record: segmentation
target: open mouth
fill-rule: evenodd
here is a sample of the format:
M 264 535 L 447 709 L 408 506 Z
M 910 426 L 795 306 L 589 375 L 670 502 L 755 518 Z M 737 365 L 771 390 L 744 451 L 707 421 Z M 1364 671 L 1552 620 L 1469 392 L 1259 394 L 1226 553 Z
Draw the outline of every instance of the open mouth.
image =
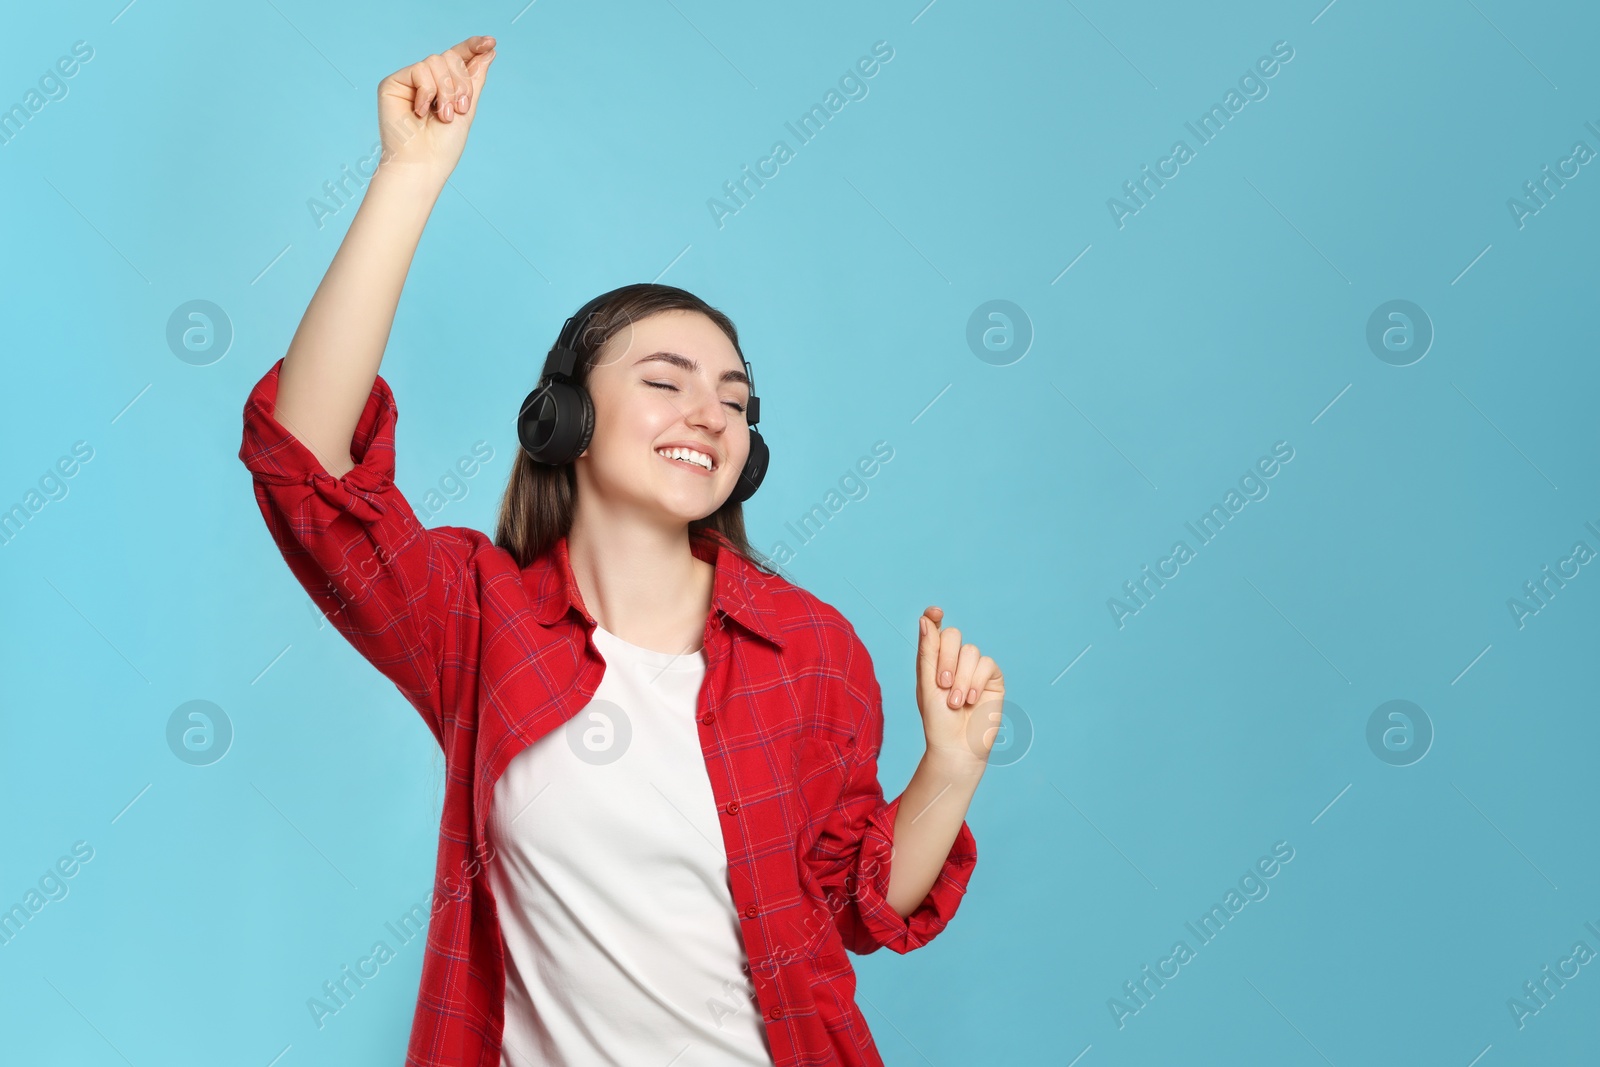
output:
M 656 454 L 668 462 L 681 467 L 685 467 L 699 473 L 709 475 L 715 468 L 715 460 L 707 454 L 685 448 L 669 448 L 657 450 Z

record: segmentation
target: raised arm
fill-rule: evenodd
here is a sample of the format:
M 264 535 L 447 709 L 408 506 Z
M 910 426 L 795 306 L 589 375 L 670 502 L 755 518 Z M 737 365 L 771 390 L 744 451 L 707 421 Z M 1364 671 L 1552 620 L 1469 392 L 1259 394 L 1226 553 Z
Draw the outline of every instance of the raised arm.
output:
M 432 205 L 459 156 L 493 50 L 492 38 L 477 37 L 383 79 L 378 92 L 384 156 L 347 235 L 300 324 L 287 355 L 268 370 L 246 399 L 240 452 L 269 532 L 295 577 L 340 634 L 397 686 L 419 712 L 448 753 L 465 734 L 456 730 L 458 711 L 469 706 L 475 680 L 480 618 L 475 556 L 494 547 L 482 533 L 465 527 L 424 528 L 395 483 L 396 402 L 387 382 L 377 373 L 407 269 Z M 466 118 L 445 102 L 447 93 L 469 96 Z
M 378 86 L 382 158 L 334 260 L 308 306 L 283 360 L 274 417 L 317 457 L 329 474 L 340 478 L 356 465 L 349 452 L 352 436 L 376 379 L 410 263 L 433 205 L 460 156 L 494 52 L 492 37 L 476 36 L 389 75 Z

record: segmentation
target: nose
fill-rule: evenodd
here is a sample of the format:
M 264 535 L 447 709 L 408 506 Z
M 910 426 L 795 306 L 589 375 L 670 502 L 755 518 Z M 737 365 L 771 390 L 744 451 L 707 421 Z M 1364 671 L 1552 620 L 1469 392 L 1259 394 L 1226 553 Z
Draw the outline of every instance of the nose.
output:
M 691 393 L 689 402 L 683 412 L 685 421 L 704 430 L 709 434 L 720 435 L 727 426 L 729 412 L 714 389 L 696 387 Z

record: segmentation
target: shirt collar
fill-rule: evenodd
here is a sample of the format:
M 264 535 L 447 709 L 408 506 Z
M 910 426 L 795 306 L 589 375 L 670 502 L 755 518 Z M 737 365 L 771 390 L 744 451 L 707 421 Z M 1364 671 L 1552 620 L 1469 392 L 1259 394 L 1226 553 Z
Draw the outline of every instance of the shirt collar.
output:
M 780 615 L 762 574 L 751 562 L 734 550 L 725 536 L 709 527 L 693 531 L 690 541 L 691 550 L 697 559 L 714 564 L 712 609 L 731 617 L 751 632 L 764 638 L 781 649 L 785 644 L 779 626 Z M 549 626 L 575 608 L 591 628 L 596 622 L 583 605 L 580 591 L 571 568 L 567 535 L 561 535 L 550 550 L 530 564 L 539 570 L 535 577 L 534 614 L 539 624 Z

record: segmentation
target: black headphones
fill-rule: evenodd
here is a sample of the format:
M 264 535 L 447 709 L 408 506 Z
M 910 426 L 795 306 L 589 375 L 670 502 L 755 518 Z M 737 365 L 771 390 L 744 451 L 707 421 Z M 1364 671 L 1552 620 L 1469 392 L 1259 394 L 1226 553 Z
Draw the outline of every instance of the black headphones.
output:
M 518 420 L 518 433 L 521 446 L 535 462 L 558 467 L 576 459 L 590 443 L 594 427 L 594 407 L 588 391 L 574 380 L 581 354 L 574 347 L 598 307 L 631 285 L 596 296 L 568 318 L 548 354 L 537 386 L 528 395 L 521 407 Z M 727 502 L 742 503 L 755 493 L 765 476 L 770 452 L 755 425 L 759 420 L 759 398 L 755 395 L 751 367 L 740 355 L 752 384 L 746 413 L 750 437 L 749 457 Z M 692 295 L 682 290 L 674 290 L 693 300 Z

